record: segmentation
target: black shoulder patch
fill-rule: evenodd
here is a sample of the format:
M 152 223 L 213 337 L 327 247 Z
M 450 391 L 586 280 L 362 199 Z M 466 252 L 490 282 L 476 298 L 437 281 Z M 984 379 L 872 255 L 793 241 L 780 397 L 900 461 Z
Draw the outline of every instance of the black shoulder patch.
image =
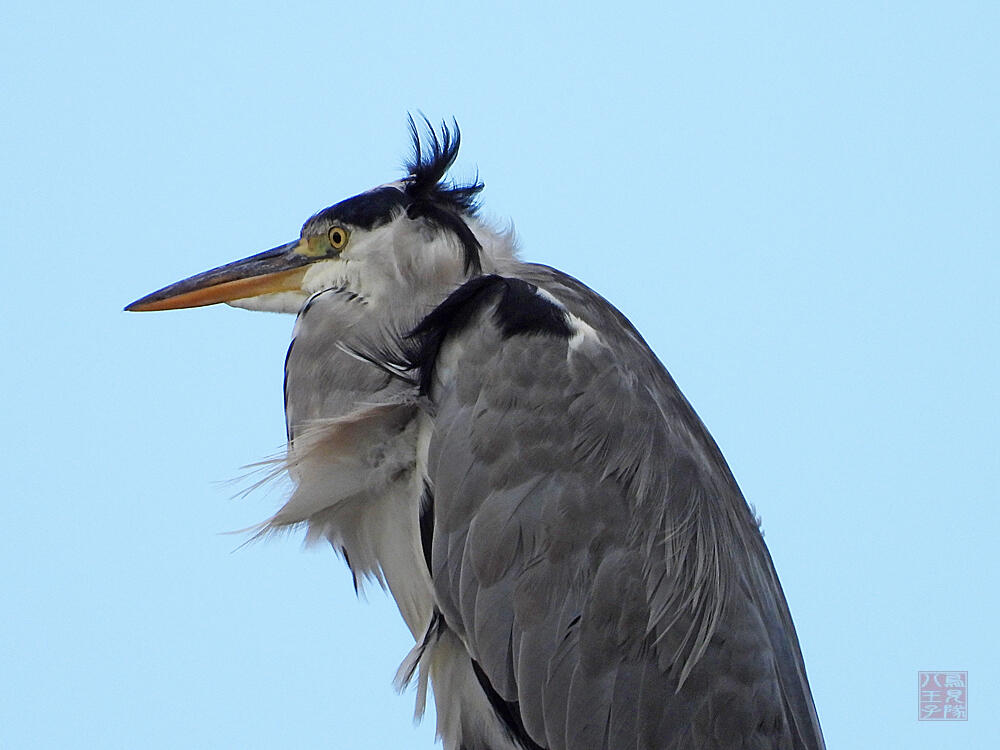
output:
M 534 741 L 525 728 L 520 713 L 518 701 L 506 701 L 495 689 L 477 661 L 472 658 L 471 663 L 475 674 L 495 713 L 511 738 L 526 750 L 547 750 Z
M 536 286 L 519 279 L 505 279 L 506 287 L 496 311 L 496 317 L 505 338 L 520 335 L 545 334 L 568 339 L 571 334 L 566 311 L 560 306 L 542 296 Z
M 419 510 L 419 525 L 421 545 L 428 572 L 433 578 L 433 573 L 431 565 L 432 559 L 432 549 L 434 526 L 434 495 L 429 483 L 425 478 L 423 485 L 423 492 L 421 498 Z
M 493 288 L 497 276 L 480 276 L 472 279 L 455 290 L 420 322 L 406 337 L 410 344 L 406 357 L 406 368 L 417 373 L 420 393 L 427 395 L 432 381 L 433 370 L 441 345 L 448 333 L 461 331 L 475 312 L 479 310 L 483 302 Z
M 496 300 L 494 319 L 505 339 L 520 335 L 546 335 L 569 339 L 571 332 L 566 311 L 540 295 L 536 286 L 522 280 L 494 275 L 486 275 L 473 278 L 455 290 L 420 322 L 406 337 L 412 343 L 407 358 L 408 368 L 419 373 L 419 385 L 421 394 L 427 394 L 432 380 L 434 366 L 441 346 L 448 335 L 461 332 L 476 313 L 492 300 Z

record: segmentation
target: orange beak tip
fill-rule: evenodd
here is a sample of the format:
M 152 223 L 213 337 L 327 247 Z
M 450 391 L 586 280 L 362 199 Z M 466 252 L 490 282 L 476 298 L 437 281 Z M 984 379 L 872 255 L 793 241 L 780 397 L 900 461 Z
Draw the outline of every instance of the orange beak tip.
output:
M 245 269 L 234 269 L 230 266 L 207 272 L 164 288 L 131 303 L 123 309 L 129 312 L 149 312 L 199 307 L 283 292 L 299 290 L 307 269 L 304 264 L 297 264 L 290 268 L 269 268 L 260 274 L 255 267 L 249 266 Z

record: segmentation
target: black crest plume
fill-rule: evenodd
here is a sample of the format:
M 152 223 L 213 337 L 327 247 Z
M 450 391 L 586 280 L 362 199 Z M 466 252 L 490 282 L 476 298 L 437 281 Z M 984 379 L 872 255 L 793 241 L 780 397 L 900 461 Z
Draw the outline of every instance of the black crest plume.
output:
M 441 122 L 440 135 L 427 118 L 422 116 L 427 136 L 422 140 L 420 129 L 413 117 L 408 117 L 413 147 L 412 157 L 405 165 L 408 175 L 404 190 L 409 202 L 407 213 L 411 219 L 421 217 L 444 229 L 454 232 L 464 248 L 465 272 L 481 273 L 480 244 L 460 214 L 475 214 L 478 209 L 477 196 L 484 186 L 478 179 L 469 184 L 459 184 L 445 179 L 447 172 L 457 158 L 461 140 L 461 135 L 457 122 L 453 120 L 450 129 L 446 122 Z

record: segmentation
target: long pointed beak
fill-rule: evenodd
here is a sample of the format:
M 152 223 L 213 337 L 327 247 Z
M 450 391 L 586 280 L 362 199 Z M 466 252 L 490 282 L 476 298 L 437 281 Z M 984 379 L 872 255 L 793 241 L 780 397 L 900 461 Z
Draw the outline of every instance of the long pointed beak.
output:
M 281 292 L 299 290 L 306 270 L 305 266 L 316 259 L 296 252 L 300 241 L 292 242 L 216 268 L 178 282 L 150 294 L 126 306 L 125 311 L 156 311 L 197 307 Z

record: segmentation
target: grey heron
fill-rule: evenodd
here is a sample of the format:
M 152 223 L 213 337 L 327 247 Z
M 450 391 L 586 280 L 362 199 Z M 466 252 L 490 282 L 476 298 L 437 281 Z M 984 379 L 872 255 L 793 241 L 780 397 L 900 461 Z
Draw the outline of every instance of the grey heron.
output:
M 281 465 L 295 486 L 288 500 L 262 527 L 267 531 L 302 525 L 309 540 L 326 540 L 344 556 L 357 585 L 373 578 L 389 590 L 415 641 L 396 678 L 400 684 L 417 681 L 419 710 L 431 685 L 442 743 L 447 750 L 664 750 L 668 748 L 816 749 L 825 747 L 791 616 L 757 522 L 713 438 L 642 337 L 617 309 L 581 282 L 552 268 L 518 260 L 510 233 L 494 230 L 478 214 L 479 180 L 461 185 L 447 177 L 461 143 L 458 125 L 420 128 L 410 119 L 413 153 L 404 177 L 337 203 L 308 218 L 295 241 L 170 285 L 129 305 L 126 310 L 164 310 L 225 302 L 238 307 L 297 314 L 285 365 L 286 455 Z

